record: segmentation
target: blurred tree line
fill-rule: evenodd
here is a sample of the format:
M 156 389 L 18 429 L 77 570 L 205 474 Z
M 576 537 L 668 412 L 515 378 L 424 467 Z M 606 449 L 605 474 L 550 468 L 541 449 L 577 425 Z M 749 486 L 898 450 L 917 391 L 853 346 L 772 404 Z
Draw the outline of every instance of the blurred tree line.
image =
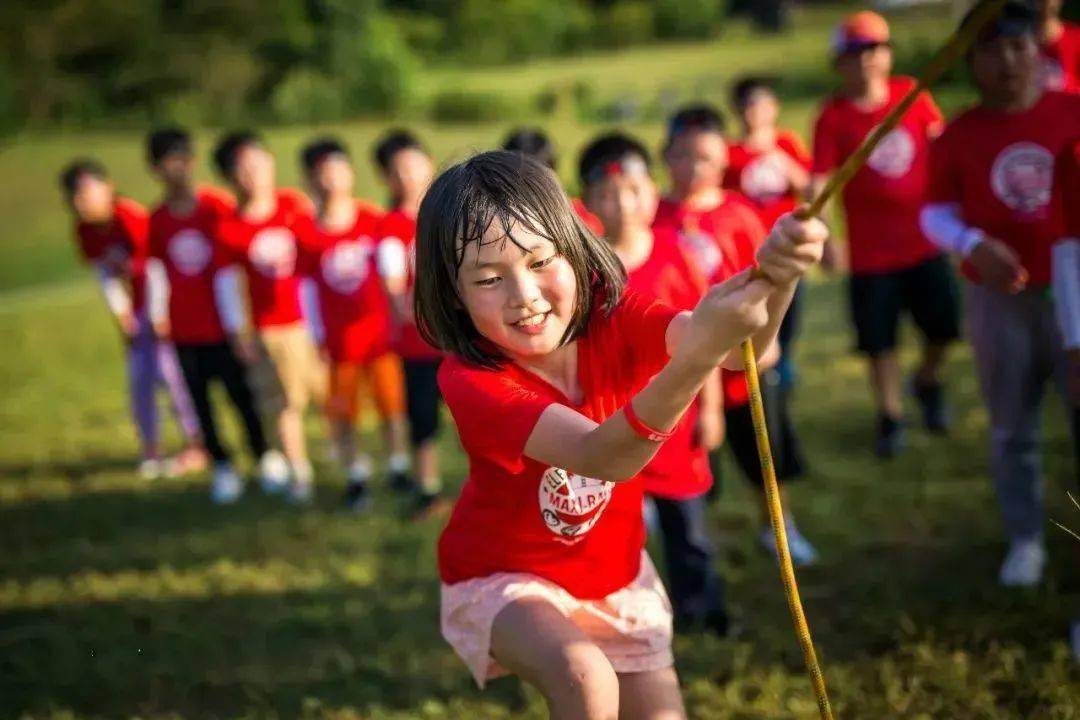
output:
M 217 124 L 243 121 L 296 122 L 396 113 L 415 109 L 417 74 L 425 63 L 496 64 L 602 48 L 621 47 L 657 39 L 714 37 L 725 15 L 726 0 L 3 0 L 0 4 L 0 131 L 26 126 L 157 120 Z

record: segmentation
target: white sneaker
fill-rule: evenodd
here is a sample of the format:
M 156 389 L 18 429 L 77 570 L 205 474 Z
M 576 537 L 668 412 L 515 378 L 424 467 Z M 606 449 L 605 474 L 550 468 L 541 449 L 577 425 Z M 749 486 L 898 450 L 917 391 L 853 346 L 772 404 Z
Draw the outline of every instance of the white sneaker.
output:
M 262 455 L 259 462 L 258 472 L 262 491 L 268 494 L 278 494 L 284 491 L 288 487 L 290 478 L 290 466 L 284 455 L 279 450 L 269 450 Z
M 999 580 L 1002 585 L 1010 587 L 1030 587 L 1039 584 L 1042 580 L 1044 567 L 1047 559 L 1045 547 L 1040 540 L 1013 541 L 1000 569 Z
M 347 479 L 350 484 L 361 484 L 369 482 L 372 476 L 372 464 L 369 457 L 358 457 L 347 470 Z
M 144 480 L 156 480 L 161 478 L 164 474 L 163 461 L 156 458 L 146 458 L 140 462 L 137 468 L 137 472 L 140 478 Z
M 788 522 L 785 527 L 789 551 L 793 565 L 800 567 L 807 567 L 816 564 L 818 557 L 818 553 L 811 543 L 803 536 L 794 523 Z M 769 526 L 762 529 L 759 538 L 763 547 L 776 557 L 777 553 L 773 529 Z
M 211 490 L 211 499 L 215 504 L 226 505 L 234 503 L 240 498 L 244 491 L 243 482 L 232 466 L 228 463 L 219 463 L 214 466 Z
M 295 482 L 289 487 L 288 496 L 288 500 L 295 505 L 310 505 L 314 498 L 314 483 L 309 481 L 307 482 Z

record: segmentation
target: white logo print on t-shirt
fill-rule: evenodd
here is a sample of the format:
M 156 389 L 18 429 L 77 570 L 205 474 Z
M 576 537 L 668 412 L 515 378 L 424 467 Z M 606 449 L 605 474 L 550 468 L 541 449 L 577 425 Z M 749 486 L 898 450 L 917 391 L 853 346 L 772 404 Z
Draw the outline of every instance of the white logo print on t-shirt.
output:
M 570 473 L 560 468 L 551 467 L 544 473 L 539 488 L 539 502 L 542 519 L 549 530 L 557 536 L 559 540 L 568 544 L 575 543 L 593 528 L 611 499 L 614 483 L 593 479 Z
M 321 269 L 323 277 L 329 287 L 340 294 L 350 294 L 356 291 L 368 276 L 371 253 L 370 244 L 357 240 L 340 242 L 323 254 L 321 261 Z
M 250 260 L 255 269 L 263 276 L 269 278 L 284 278 L 292 275 L 295 269 L 296 255 L 296 249 L 295 238 L 289 230 L 282 228 L 268 228 L 258 232 L 253 239 L 248 251 Z
M 991 169 L 990 183 L 995 196 L 1008 207 L 1022 214 L 1041 214 L 1050 203 L 1052 190 L 1054 157 L 1044 146 L 1029 142 L 1019 142 L 1008 146 L 999 153 Z
M 740 178 L 740 185 L 744 194 L 759 201 L 767 201 L 783 195 L 788 192 L 790 186 L 785 172 L 784 161 L 776 151 L 758 157 L 753 160 L 744 168 Z
M 195 229 L 185 229 L 176 233 L 169 241 L 167 250 L 169 258 L 181 274 L 190 277 L 199 275 L 208 265 L 212 256 L 212 249 L 210 243 L 202 233 Z
M 894 179 L 902 177 L 908 173 L 913 163 L 915 155 L 915 143 L 908 130 L 902 127 L 898 127 L 885 136 L 868 158 L 867 163 L 871 168 L 883 176 Z

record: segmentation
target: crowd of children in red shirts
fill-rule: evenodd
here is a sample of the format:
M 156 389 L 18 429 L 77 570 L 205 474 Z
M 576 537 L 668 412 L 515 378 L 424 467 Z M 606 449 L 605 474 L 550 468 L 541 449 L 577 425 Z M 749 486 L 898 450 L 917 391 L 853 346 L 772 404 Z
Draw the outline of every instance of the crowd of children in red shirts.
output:
M 301 424 L 310 403 L 322 407 L 352 510 L 367 508 L 373 463 L 355 439 L 360 396 L 373 399 L 381 424 L 385 475 L 392 488 L 414 495 L 419 513 L 444 510 L 435 438 L 444 394 L 471 464 L 439 547 L 444 633 L 480 682 L 509 669 L 537 685 L 555 710 L 611 706 L 611 677 L 619 694 L 679 713 L 670 654 L 670 625 L 729 633 L 729 620 L 706 519 L 716 453 L 726 443 L 747 480 L 761 488 L 745 379 L 729 352 L 742 336 L 760 339 L 763 394 L 781 482 L 804 475 L 806 464 L 789 411 L 801 276 L 819 254 L 829 268 L 845 268 L 856 348 L 866 357 L 876 411 L 873 450 L 885 460 L 904 448 L 903 380 L 896 350 L 901 316 L 908 314 L 922 335 L 922 355 L 907 384 L 929 432 L 947 433 L 950 418 L 941 374 L 949 345 L 961 336 L 961 288 L 948 255 L 960 256 L 967 331 L 989 417 L 991 468 L 1010 545 L 999 575 L 1003 585 L 1037 585 L 1045 569 L 1039 410 L 1045 384 L 1057 377 L 1072 408 L 1080 408 L 1080 93 L 1080 29 L 1059 20 L 1060 2 L 1045 0 L 1036 9 L 1011 1 L 979 36 L 967 57 L 979 102 L 949 122 L 925 92 L 841 192 L 847 244 L 825 241 L 824 226 L 788 214 L 825 181 L 915 84 L 893 73 L 888 25 L 874 12 L 856 12 L 837 28 L 831 49 L 841 89 L 820 108 L 809 153 L 795 134 L 777 127 L 778 96 L 767 78 L 744 78 L 732 93 L 740 132 L 730 136 L 721 113 L 709 105 L 686 106 L 670 118 L 660 155 L 672 184 L 662 198 L 653 179 L 651 153 L 636 139 L 619 131 L 598 136 L 580 153 L 577 172 L 582 198 L 569 201 L 554 184 L 555 148 L 539 129 L 512 132 L 502 152 L 484 153 L 436 175 L 430 155 L 410 132 L 392 131 L 376 145 L 373 156 L 392 198 L 388 212 L 356 198 L 349 150 L 333 138 L 316 139 L 301 152 L 307 194 L 276 187 L 273 155 L 255 133 L 230 133 L 214 149 L 214 163 L 231 192 L 195 186 L 193 141 L 182 129 L 154 131 L 147 142 L 147 161 L 164 188 L 161 204 L 151 213 L 115 194 L 103 168 L 92 160 L 73 163 L 62 176 L 83 257 L 97 268 L 106 301 L 128 343 L 132 402 L 148 477 L 212 462 L 212 498 L 221 504 L 238 500 L 245 486 L 217 429 L 208 387 L 219 379 L 240 417 L 259 483 L 300 503 L 311 501 L 314 477 Z M 188 445 L 174 461 L 165 461 L 158 445 L 154 388 L 160 378 L 167 385 Z M 643 553 L 642 497 L 649 497 L 662 540 L 670 599 Z M 789 514 L 787 532 L 795 562 L 811 565 L 818 555 Z M 761 544 L 773 548 L 763 501 Z M 756 264 L 773 283 L 747 279 Z M 567 666 L 581 682 L 565 688 Z

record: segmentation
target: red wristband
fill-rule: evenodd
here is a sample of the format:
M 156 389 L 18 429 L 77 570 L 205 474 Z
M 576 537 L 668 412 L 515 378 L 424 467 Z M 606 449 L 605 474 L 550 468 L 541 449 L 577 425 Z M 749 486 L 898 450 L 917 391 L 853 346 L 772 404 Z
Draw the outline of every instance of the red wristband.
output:
M 646 440 L 654 442 L 663 442 L 673 436 L 674 430 L 665 432 L 654 429 L 643 422 L 636 414 L 632 406 L 632 401 L 628 401 L 623 408 L 624 415 L 632 430 L 640 437 Z

